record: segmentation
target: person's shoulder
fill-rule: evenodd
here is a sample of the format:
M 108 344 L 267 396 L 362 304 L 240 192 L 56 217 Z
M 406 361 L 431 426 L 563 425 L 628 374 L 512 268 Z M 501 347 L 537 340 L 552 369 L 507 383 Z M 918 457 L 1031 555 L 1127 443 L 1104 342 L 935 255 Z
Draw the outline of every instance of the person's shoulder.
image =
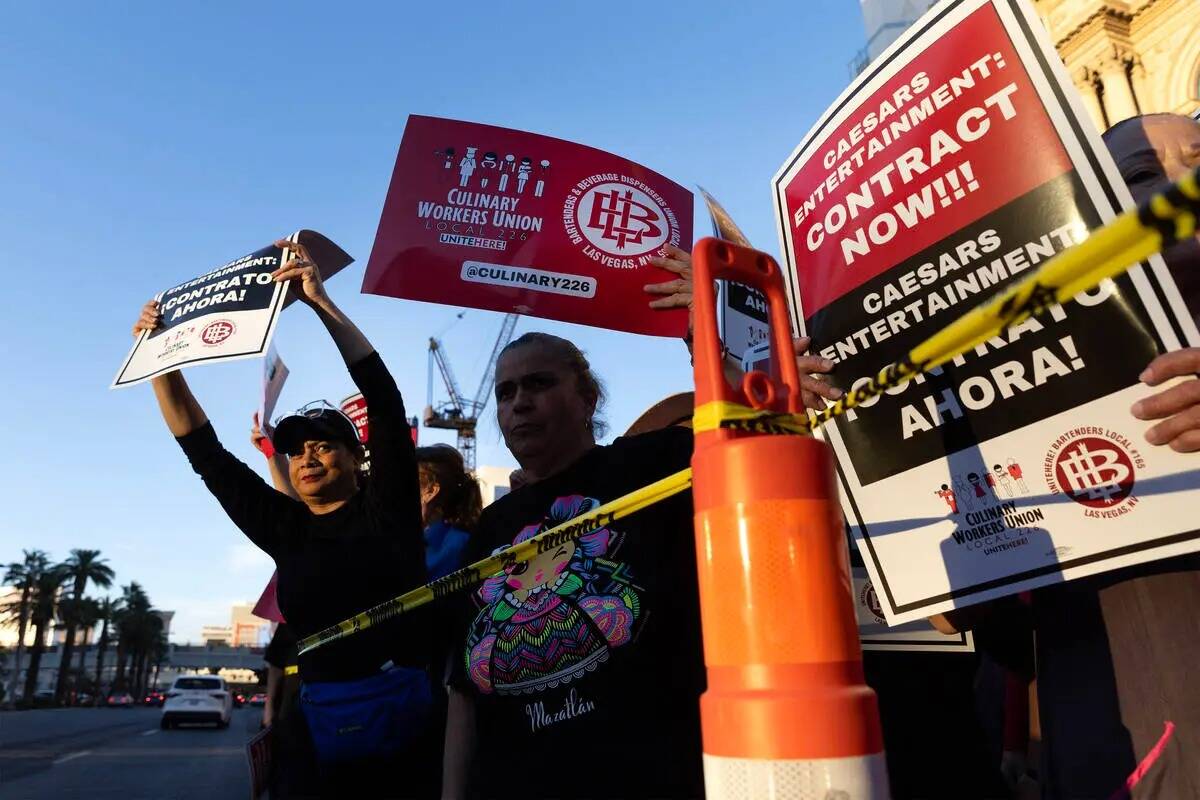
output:
M 603 449 L 612 457 L 627 458 L 631 456 L 644 454 L 649 457 L 658 459 L 682 456 L 689 459 L 693 449 L 694 439 L 692 428 L 674 425 L 659 429 L 638 434 L 619 437 Z

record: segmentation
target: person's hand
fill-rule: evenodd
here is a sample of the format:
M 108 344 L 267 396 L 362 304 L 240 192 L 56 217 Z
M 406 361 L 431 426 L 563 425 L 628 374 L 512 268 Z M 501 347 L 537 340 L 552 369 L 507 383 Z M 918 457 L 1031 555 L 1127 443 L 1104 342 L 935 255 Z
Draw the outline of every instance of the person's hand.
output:
M 133 326 L 132 331 L 133 338 L 137 338 L 143 331 L 154 331 L 161 323 L 161 314 L 159 311 L 159 303 L 155 300 L 149 300 L 142 308 L 138 319 Z
M 510 472 L 509 481 L 509 486 L 510 490 L 515 490 L 525 485 L 528 481 L 528 477 L 524 470 L 519 468 Z
M 810 355 L 807 351 L 811 341 L 811 337 L 802 337 L 793 340 L 796 355 L 796 362 L 800 377 L 801 399 L 805 408 L 819 410 L 825 408 L 825 400 L 836 401 L 844 395 L 842 390 L 831 385 L 826 381 L 821 379 L 819 375 L 831 372 L 835 362 L 815 355 Z
M 312 259 L 307 249 L 304 245 L 286 240 L 279 240 L 273 243 L 277 247 L 290 249 L 289 257 L 283 265 L 271 274 L 276 283 L 291 280 L 290 290 L 297 299 L 314 308 L 329 301 L 318 267 Z
M 676 274 L 677 278 L 665 282 L 644 285 L 644 292 L 663 296 L 649 302 L 649 307 L 657 309 L 684 308 L 692 309 L 693 299 L 692 263 L 691 254 L 677 247 L 667 244 L 664 248 L 664 255 L 651 258 L 650 264 Z
M 258 450 L 269 457 L 274 451 L 271 440 L 271 436 L 273 432 L 270 425 L 264 421 L 260 427 L 259 413 L 255 412 L 252 419 L 253 419 L 250 437 L 251 444 Z
M 1156 386 L 1172 378 L 1187 376 L 1191 378 L 1168 389 L 1140 400 L 1131 407 L 1131 412 L 1136 418 L 1144 420 L 1164 419 L 1145 432 L 1145 439 L 1152 445 L 1168 445 L 1177 452 L 1192 452 L 1200 450 L 1200 375 L 1200 348 L 1193 347 L 1162 354 L 1153 360 L 1138 378 L 1148 386 Z

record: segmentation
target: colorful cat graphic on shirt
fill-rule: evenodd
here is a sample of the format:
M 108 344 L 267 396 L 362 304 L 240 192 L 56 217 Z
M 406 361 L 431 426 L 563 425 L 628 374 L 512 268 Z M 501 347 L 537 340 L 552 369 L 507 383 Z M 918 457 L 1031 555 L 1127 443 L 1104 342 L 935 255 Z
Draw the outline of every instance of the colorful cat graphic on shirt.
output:
M 575 681 L 607 660 L 612 650 L 629 642 L 641 611 L 639 595 L 625 565 L 601 557 L 616 550 L 622 535 L 604 528 L 541 554 L 527 563 L 514 565 L 488 579 L 476 594 L 484 605 L 470 628 L 465 656 L 468 675 L 482 693 L 513 694 L 531 693 Z M 598 500 L 575 495 L 557 499 L 540 525 L 527 526 L 513 539 L 515 544 L 601 505 Z

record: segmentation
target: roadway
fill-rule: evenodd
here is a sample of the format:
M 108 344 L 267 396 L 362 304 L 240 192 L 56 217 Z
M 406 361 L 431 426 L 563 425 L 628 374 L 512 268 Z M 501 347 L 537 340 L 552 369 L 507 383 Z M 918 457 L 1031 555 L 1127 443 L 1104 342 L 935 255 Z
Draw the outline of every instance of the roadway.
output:
M 106 709 L 82 708 L 0 712 L 0 796 L 6 800 L 202 800 L 245 799 L 249 794 L 249 775 L 244 745 L 257 731 L 262 708 L 248 706 L 234 710 L 229 729 L 195 726 L 163 730 L 159 729 L 160 708 Z

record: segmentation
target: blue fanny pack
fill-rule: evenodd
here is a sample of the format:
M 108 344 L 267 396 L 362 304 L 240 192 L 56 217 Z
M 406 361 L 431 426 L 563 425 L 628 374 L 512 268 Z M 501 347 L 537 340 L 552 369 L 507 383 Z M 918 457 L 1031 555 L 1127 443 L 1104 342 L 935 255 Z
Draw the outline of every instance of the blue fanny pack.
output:
M 394 666 L 375 675 L 354 681 L 303 683 L 300 692 L 300 703 L 320 762 L 332 763 L 392 754 L 402 750 L 425 729 L 431 713 L 432 699 L 428 676 L 424 670 Z

